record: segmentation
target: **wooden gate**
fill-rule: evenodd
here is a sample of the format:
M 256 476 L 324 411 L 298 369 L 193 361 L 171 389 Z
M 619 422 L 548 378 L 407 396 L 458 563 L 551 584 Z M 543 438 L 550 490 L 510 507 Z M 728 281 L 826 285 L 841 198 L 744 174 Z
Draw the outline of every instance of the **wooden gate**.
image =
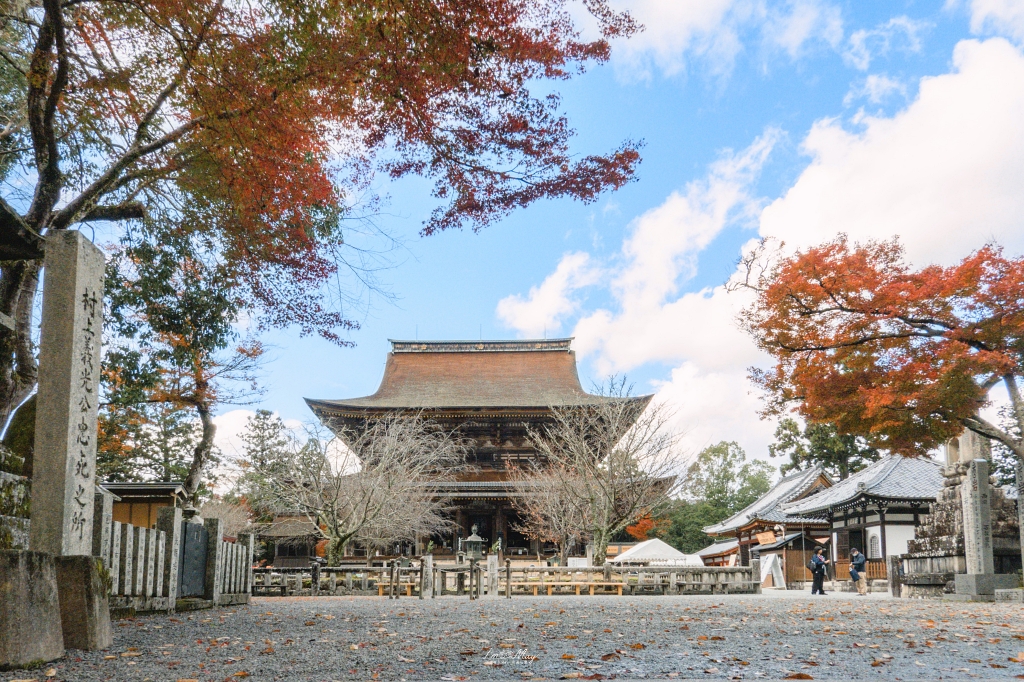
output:
M 178 579 L 180 597 L 204 597 L 208 539 L 208 532 L 203 525 L 183 521 L 181 554 Z

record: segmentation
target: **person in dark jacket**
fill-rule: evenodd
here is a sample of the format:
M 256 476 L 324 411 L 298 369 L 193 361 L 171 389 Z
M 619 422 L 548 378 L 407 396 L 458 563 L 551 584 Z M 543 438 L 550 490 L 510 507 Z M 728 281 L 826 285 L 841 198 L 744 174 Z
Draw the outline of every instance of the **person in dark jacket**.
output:
M 866 579 L 866 556 L 856 548 L 851 549 L 850 572 L 851 578 L 855 584 L 858 592 L 858 596 L 866 596 L 867 592 Z
M 827 566 L 830 562 L 823 554 L 823 549 L 819 547 L 811 559 L 813 578 L 811 594 L 818 594 L 825 595 L 823 588 L 823 582 L 826 574 Z

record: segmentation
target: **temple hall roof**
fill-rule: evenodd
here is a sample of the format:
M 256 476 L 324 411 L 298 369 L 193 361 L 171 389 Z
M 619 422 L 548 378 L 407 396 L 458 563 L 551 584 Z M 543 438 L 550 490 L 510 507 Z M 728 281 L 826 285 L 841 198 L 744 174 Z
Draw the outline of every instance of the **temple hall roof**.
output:
M 812 523 L 816 522 L 827 523 L 826 519 L 803 518 L 797 517 L 783 510 L 782 505 L 800 498 L 813 488 L 818 481 L 823 478 L 830 484 L 830 480 L 821 467 L 815 466 L 805 471 L 797 472 L 783 478 L 764 495 L 746 508 L 717 524 L 704 528 L 704 532 L 710 535 L 721 535 L 736 531 L 754 521 L 761 521 L 771 523 Z M 813 495 L 808 499 L 814 499 L 818 495 Z
M 543 340 L 481 341 L 391 341 L 392 349 L 388 355 L 382 380 L 377 391 L 369 396 L 338 400 L 306 400 L 314 412 L 340 410 L 362 411 L 367 410 L 455 408 L 542 408 L 559 405 L 581 405 L 596 404 L 613 399 L 586 393 L 580 384 L 570 338 Z M 649 400 L 645 397 L 632 400 Z
M 886 500 L 893 502 L 907 501 L 912 502 L 934 501 L 943 487 L 940 463 L 930 459 L 888 455 L 830 488 L 816 495 L 782 506 L 786 513 L 800 515 L 821 515 L 829 509 L 851 504 L 862 497 Z

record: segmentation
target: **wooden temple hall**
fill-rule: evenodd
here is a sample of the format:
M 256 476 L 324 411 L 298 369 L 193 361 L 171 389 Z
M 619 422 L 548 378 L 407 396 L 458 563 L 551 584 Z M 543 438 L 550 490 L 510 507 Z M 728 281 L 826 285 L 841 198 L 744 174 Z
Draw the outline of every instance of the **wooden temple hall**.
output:
M 615 399 L 649 401 L 649 396 L 634 398 L 609 398 L 586 393 L 580 384 L 571 339 L 487 341 L 392 341 L 379 389 L 368 397 L 335 400 L 306 400 L 313 412 L 329 427 L 341 424 L 357 427 L 368 419 L 395 411 L 423 410 L 424 415 L 449 429 L 458 429 L 470 443 L 467 470 L 445 491 L 451 500 L 456 530 L 434 539 L 434 553 L 455 552 L 459 538 L 468 538 L 474 525 L 488 548 L 498 541 L 506 555 L 546 553 L 554 548 L 543 547 L 516 530 L 518 518 L 505 482 L 509 465 L 538 457 L 528 438 L 528 429 L 536 429 L 551 419 L 551 406 L 585 406 Z M 428 539 L 424 538 L 411 552 L 422 552 Z

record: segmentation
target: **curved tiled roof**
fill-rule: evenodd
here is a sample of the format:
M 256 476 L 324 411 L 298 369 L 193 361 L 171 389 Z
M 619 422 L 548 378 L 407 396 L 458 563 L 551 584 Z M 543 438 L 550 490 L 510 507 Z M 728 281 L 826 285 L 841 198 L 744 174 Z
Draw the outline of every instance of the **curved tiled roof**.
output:
M 614 399 L 590 394 L 583 390 L 578 377 L 574 352 L 570 348 L 571 339 L 503 341 L 393 341 L 379 389 L 370 396 L 339 400 L 306 400 L 313 410 L 431 409 L 438 408 L 542 408 L 559 405 L 580 405 L 597 404 Z M 628 400 L 647 401 L 647 396 Z
M 816 467 L 784 477 L 762 497 L 744 509 L 721 522 L 704 528 L 704 532 L 711 535 L 718 535 L 739 529 L 756 520 L 780 523 L 819 521 L 825 523 L 825 519 L 798 518 L 782 511 L 781 506 L 805 494 L 824 473 L 821 467 Z
M 923 501 L 935 500 L 942 487 L 941 464 L 930 459 L 889 455 L 817 495 L 784 506 L 784 511 L 790 514 L 803 515 L 820 513 L 831 507 L 837 507 L 851 502 L 862 496 L 892 500 L 904 500 Z

